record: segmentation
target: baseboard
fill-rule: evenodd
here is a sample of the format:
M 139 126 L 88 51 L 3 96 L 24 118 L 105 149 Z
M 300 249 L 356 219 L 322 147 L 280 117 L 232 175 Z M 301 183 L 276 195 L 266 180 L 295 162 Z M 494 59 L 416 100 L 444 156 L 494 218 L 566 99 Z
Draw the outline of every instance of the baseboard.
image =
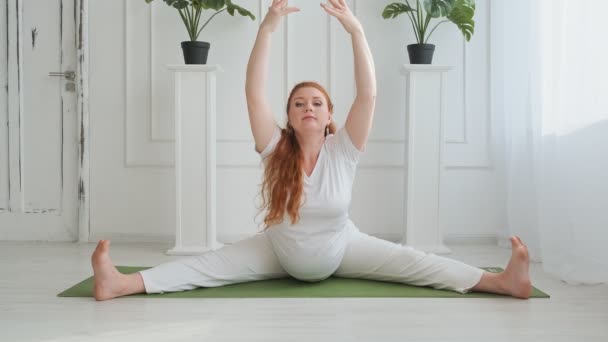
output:
M 500 248 L 501 247 L 509 249 L 511 248 L 511 244 L 510 239 L 508 236 L 498 236 L 497 239 L 497 244 Z
M 233 234 L 218 234 L 218 242 L 225 244 L 231 244 L 241 240 L 252 236 L 258 234 L 255 232 L 251 233 Z
M 110 232 L 108 233 L 95 233 L 90 235 L 90 242 L 96 242 L 101 239 L 105 239 L 120 242 L 137 242 L 173 244 L 175 241 L 175 236 L 166 234 L 130 233 L 124 233 Z M 448 245 L 474 244 L 497 245 L 503 247 L 511 247 L 508 238 L 501 239 L 493 234 L 449 234 L 444 237 L 444 243 Z M 241 234 L 218 234 L 218 242 L 226 244 L 230 244 L 251 236 L 256 233 L 243 233 Z M 392 242 L 401 243 L 403 238 L 402 234 L 390 233 L 369 233 L 369 235 Z
M 114 241 L 119 242 L 135 242 L 158 243 L 175 244 L 175 235 L 160 234 L 138 233 L 127 233 L 107 232 L 105 233 L 93 233 L 89 235 L 89 242 L 96 242 L 101 239 Z
M 492 234 L 449 234 L 444 236 L 444 244 L 448 245 L 453 244 L 457 245 L 462 244 L 482 244 L 497 245 L 498 241 L 496 235 Z M 401 243 L 403 239 L 403 235 L 394 233 L 369 233 L 369 235 L 389 241 L 399 243 Z M 508 242 L 508 238 L 506 241 Z
M 26 242 L 77 242 L 77 237 L 72 234 L 65 231 L 58 231 L 52 232 L 36 230 L 32 229 L 24 228 L 18 232 L 17 230 L 5 231 L 0 234 L 0 241 L 6 241 L 15 242 L 19 241 Z
M 390 233 L 367 233 L 368 235 L 376 237 L 380 239 L 386 240 L 391 242 L 400 243 L 402 242 L 403 236 L 402 234 Z
M 140 242 L 145 243 L 162 243 L 171 245 L 175 243 L 175 235 L 163 234 L 135 233 L 126 233 L 108 232 L 106 233 L 94 233 L 90 235 L 89 242 L 96 242 L 101 239 L 104 239 L 119 242 L 125 242 L 136 243 Z M 218 242 L 228 244 L 247 238 L 255 234 L 256 233 L 244 233 L 242 234 L 218 234 Z
M 444 243 L 447 245 L 473 244 L 482 245 L 498 245 L 498 240 L 495 234 L 449 234 L 444 236 Z

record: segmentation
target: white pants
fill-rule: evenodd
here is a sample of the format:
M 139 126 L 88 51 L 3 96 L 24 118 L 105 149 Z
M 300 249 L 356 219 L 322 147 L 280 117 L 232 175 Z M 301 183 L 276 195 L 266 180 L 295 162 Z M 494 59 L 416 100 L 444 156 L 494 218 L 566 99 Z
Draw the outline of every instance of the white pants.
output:
M 461 262 L 416 250 L 412 248 L 370 236 L 354 228 L 347 236 L 348 242 L 346 250 L 334 275 L 340 277 L 369 279 L 393 282 L 444 289 L 465 293 L 479 282 L 484 271 Z M 197 287 L 214 287 L 243 282 L 290 277 L 282 267 L 265 232 L 251 237 L 198 256 L 184 258 L 166 263 L 140 272 L 147 293 L 173 292 L 193 289 Z

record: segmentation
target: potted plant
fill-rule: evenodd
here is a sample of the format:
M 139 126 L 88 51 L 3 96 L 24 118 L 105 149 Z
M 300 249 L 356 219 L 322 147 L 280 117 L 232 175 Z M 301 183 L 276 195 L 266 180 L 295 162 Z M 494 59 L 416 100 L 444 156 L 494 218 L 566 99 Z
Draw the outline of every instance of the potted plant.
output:
M 410 62 L 412 64 L 431 64 L 435 45 L 427 43 L 428 39 L 436 28 L 442 23 L 450 21 L 454 23 L 461 31 L 467 41 L 469 41 L 474 32 L 474 23 L 473 18 L 475 10 L 475 5 L 474 0 L 415 0 L 415 7 L 411 7 L 409 0 L 404 0 L 406 3 L 391 3 L 384 8 L 382 15 L 384 19 L 394 18 L 403 13 L 407 14 L 411 22 L 416 38 L 417 44 L 411 44 L 407 46 Z M 442 18 L 446 18 L 435 25 L 432 30 L 428 31 L 429 24 L 432 18 Z
M 219 13 L 226 11 L 233 17 L 236 10 L 241 16 L 248 16 L 255 21 L 255 16 L 249 11 L 235 4 L 230 0 L 162 0 L 169 6 L 177 9 L 182 20 L 187 29 L 190 40 L 181 42 L 184 58 L 186 64 L 206 64 L 210 43 L 202 41 L 197 41 L 199 35 L 208 23 Z M 213 10 L 215 11 L 207 20 L 204 24 L 200 25 L 200 20 L 203 10 Z M 150 3 L 154 0 L 145 0 L 146 3 Z

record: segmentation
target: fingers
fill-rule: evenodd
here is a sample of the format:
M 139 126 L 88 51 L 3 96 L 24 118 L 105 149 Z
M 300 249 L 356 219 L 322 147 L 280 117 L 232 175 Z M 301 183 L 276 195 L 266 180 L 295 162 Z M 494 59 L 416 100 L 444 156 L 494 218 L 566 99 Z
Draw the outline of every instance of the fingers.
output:
M 272 6 L 270 6 L 277 9 L 280 11 L 281 15 L 285 15 L 294 12 L 299 11 L 300 9 L 296 7 L 288 7 L 288 0 L 273 0 Z
M 328 0 L 334 7 L 338 9 L 342 9 L 343 7 L 343 5 L 337 0 Z
M 331 7 L 326 4 L 320 3 L 321 7 L 328 13 L 331 15 L 336 16 L 336 18 L 339 14 L 340 16 L 340 12 L 339 12 L 334 8 Z
M 516 244 L 520 244 L 524 246 L 526 246 L 522 241 L 520 237 L 518 236 L 513 236 L 509 239 L 513 242 L 512 243 Z
M 273 0 L 271 7 L 282 11 L 283 10 L 287 9 L 288 1 L 286 0 Z
M 290 13 L 297 12 L 301 10 L 297 7 L 289 7 L 281 5 L 284 3 L 286 4 L 286 0 L 281 1 L 279 0 L 279 1 L 278 5 L 273 3 L 273 5 L 269 7 L 269 12 L 271 12 L 275 14 L 275 15 L 284 16 Z
M 333 8 L 327 5 L 329 4 L 325 4 L 321 3 L 322 8 L 327 8 L 341 10 L 348 8 L 347 4 L 346 4 L 345 0 L 328 0 L 328 1 L 333 7 Z M 294 11 L 294 9 L 300 10 L 296 7 L 288 7 L 288 0 L 273 0 L 271 6 L 271 7 L 276 8 L 281 10 L 285 10 Z
M 351 16 L 350 10 L 347 5 L 345 0 L 328 0 L 329 3 L 321 3 L 321 7 L 327 11 L 330 14 L 337 17 L 341 15 L 342 16 L 346 15 L 347 16 Z
M 519 236 L 516 236 L 517 239 L 521 245 L 526 246 L 523 242 Z
M 291 13 L 299 11 L 300 9 L 296 7 L 288 7 L 288 0 L 273 0 L 271 6 L 268 7 L 268 11 L 262 22 L 260 26 L 260 30 L 267 31 L 271 33 L 275 31 L 281 20 L 281 18 Z

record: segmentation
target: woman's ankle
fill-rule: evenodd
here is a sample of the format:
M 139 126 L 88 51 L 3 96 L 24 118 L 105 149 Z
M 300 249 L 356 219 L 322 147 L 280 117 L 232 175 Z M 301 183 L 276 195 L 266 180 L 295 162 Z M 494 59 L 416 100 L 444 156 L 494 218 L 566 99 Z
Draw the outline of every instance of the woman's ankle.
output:
M 139 272 L 129 274 L 123 274 L 121 281 L 124 285 L 122 288 L 121 292 L 121 296 L 134 294 L 145 293 L 145 287 L 142 276 Z

